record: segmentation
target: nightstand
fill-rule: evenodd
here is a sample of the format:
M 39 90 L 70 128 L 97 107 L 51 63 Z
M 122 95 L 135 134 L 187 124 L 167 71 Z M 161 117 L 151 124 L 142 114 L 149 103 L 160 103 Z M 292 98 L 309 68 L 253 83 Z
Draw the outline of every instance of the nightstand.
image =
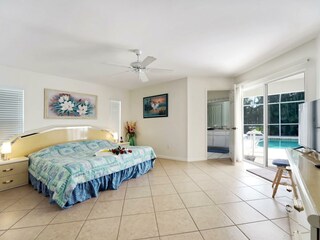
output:
M 28 164 L 29 158 L 25 157 L 20 157 L 18 158 L 13 158 L 9 160 L 0 160 L 0 191 L 6 190 L 12 188 L 28 184 Z
M 130 145 L 129 144 L 131 143 L 127 142 L 121 142 L 123 143 L 118 142 L 120 143 L 116 143 L 122 147 L 129 147 Z

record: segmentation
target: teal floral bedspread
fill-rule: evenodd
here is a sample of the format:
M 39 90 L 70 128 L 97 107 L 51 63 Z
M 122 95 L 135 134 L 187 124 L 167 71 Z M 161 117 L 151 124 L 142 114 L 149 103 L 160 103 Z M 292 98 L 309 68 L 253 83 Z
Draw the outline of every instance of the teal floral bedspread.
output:
M 82 183 L 129 168 L 142 162 L 157 158 L 156 157 L 155 153 L 151 147 L 144 146 L 128 147 L 133 152 L 127 154 L 104 156 L 93 156 L 96 152 L 102 149 L 119 147 L 118 145 L 105 140 L 89 140 L 85 141 L 65 143 L 49 147 L 29 155 L 30 162 L 29 171 L 35 178 L 43 183 L 54 193 L 52 197 L 60 207 L 63 207 L 68 200 L 77 184 Z

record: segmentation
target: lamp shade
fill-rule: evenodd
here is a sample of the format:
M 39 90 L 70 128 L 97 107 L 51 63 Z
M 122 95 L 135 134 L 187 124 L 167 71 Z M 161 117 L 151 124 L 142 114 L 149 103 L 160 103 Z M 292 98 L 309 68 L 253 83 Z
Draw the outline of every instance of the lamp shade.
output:
M 114 131 L 113 136 L 116 141 L 118 141 L 119 136 L 117 132 L 115 132 Z
M 3 154 L 7 154 L 11 153 L 11 143 L 9 142 L 4 142 L 1 147 L 1 153 Z

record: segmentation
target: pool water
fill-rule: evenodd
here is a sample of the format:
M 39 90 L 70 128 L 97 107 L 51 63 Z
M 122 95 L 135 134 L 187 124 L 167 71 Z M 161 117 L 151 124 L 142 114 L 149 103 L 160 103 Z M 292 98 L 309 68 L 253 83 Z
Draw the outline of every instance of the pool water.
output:
M 298 143 L 298 140 L 288 139 L 269 139 L 268 142 L 268 147 L 271 148 L 275 148 L 279 149 L 284 148 L 294 148 L 300 146 Z M 259 147 L 263 147 L 264 145 L 264 143 L 262 139 L 258 144 Z

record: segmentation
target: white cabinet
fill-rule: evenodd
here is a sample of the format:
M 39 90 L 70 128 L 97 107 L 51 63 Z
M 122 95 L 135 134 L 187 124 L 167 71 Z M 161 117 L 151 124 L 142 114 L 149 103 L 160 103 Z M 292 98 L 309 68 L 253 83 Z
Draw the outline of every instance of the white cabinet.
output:
M 215 146 L 213 145 L 214 143 L 214 139 L 213 132 L 214 131 L 210 130 L 208 132 L 207 142 L 208 146 Z
M 225 138 L 225 136 L 215 135 L 214 138 L 214 145 L 212 146 L 219 147 L 225 147 L 226 143 Z
M 229 130 L 208 130 L 207 141 L 208 146 L 221 147 L 229 147 Z

